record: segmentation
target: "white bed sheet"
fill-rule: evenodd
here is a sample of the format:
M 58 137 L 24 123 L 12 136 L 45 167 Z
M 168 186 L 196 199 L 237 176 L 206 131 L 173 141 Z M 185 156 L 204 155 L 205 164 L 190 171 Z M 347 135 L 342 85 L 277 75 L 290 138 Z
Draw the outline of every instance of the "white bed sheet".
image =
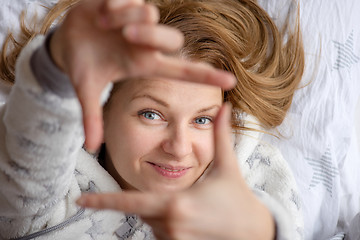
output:
M 354 0 L 300 0 L 300 17 L 303 34 L 306 60 L 306 69 L 302 83 L 308 85 L 298 91 L 295 95 L 293 104 L 287 117 L 280 128 L 286 139 L 276 139 L 268 135 L 266 139 L 278 146 L 289 163 L 297 179 L 302 196 L 305 222 L 305 239 L 327 239 L 333 234 L 336 228 L 340 231 L 346 227 L 351 219 L 359 210 L 359 193 L 360 173 L 359 145 L 356 139 L 356 130 L 355 126 L 359 127 L 359 117 L 354 124 L 355 116 L 360 116 L 356 109 L 360 93 L 360 30 L 359 26 L 360 18 L 360 1 Z M 281 13 L 286 13 L 291 0 L 280 0 L 274 1 L 260 0 L 264 7 L 281 25 L 283 18 Z
M 356 107 L 355 112 L 354 124 L 355 126 L 356 132 L 355 136 L 356 134 L 356 139 L 358 147 L 359 150 L 360 148 L 360 100 L 359 100 Z
M 356 140 L 356 132 L 359 139 L 360 133 L 360 69 L 360 1 L 356 0 L 300 0 L 301 12 L 300 16 L 303 33 L 306 56 L 306 68 L 303 83 L 312 83 L 296 92 L 292 108 L 280 129 L 286 138 L 278 139 L 268 136 L 265 139 L 278 146 L 289 163 L 297 179 L 303 204 L 305 223 L 305 239 L 314 239 L 318 240 L 327 239 L 334 233 L 338 224 L 337 219 L 344 221 L 339 225 L 348 225 L 351 218 L 359 211 L 360 200 L 360 192 L 358 186 L 360 182 L 360 162 L 359 153 L 360 145 Z M 18 31 L 18 17 L 21 11 L 25 9 L 30 13 L 36 11 L 41 15 L 44 10 L 39 4 L 52 5 L 56 0 L 1 0 L 0 13 L 0 43 L 9 30 Z M 282 24 L 285 14 L 291 9 L 290 4 L 296 2 L 292 0 L 259 0 L 259 2 L 270 14 L 276 20 L 278 25 Z M 0 103 L 5 101 L 9 88 L 0 83 Z

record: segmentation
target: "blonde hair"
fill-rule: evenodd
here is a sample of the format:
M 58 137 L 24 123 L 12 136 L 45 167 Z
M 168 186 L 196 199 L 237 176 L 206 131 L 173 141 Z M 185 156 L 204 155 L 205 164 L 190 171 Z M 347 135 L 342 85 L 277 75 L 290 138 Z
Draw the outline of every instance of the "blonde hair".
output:
M 298 18 L 293 29 L 287 29 L 286 40 L 284 36 L 285 32 L 280 32 L 268 14 L 254 0 L 147 0 L 160 8 L 160 23 L 175 27 L 185 35 L 185 43 L 180 52 L 192 60 L 206 61 L 216 67 L 233 73 L 238 80 L 235 88 L 224 93 L 224 100 L 231 102 L 234 108 L 255 116 L 264 128 L 272 128 L 281 124 L 291 104 L 293 95 L 299 84 L 304 70 L 304 55 Z M 21 48 L 37 34 L 45 34 L 50 28 L 53 22 L 79 0 L 60 0 L 58 4 L 50 10 L 43 23 L 41 30 L 37 32 L 26 27 L 22 17 L 21 28 L 23 36 L 19 42 L 10 34 L 7 38 L 4 45 L 0 65 L 1 70 L 0 77 L 10 82 L 14 82 L 14 65 Z M 14 47 L 11 52 L 7 52 L 9 44 L 13 43 Z M 242 129 L 238 124 L 234 123 L 234 127 Z

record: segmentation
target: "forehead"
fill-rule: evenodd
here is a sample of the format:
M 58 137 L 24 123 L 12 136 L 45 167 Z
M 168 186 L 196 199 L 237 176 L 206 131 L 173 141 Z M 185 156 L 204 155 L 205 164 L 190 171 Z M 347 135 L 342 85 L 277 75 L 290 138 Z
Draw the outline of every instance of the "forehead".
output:
M 185 103 L 191 100 L 194 104 L 200 101 L 200 102 L 209 101 L 209 102 L 221 104 L 222 100 L 222 90 L 218 87 L 202 84 L 190 82 L 161 79 L 142 79 L 140 80 L 129 80 L 123 83 L 120 88 L 116 91 L 115 95 L 120 95 L 123 101 L 130 101 L 136 98 L 147 95 L 153 96 L 161 99 L 169 103 Z

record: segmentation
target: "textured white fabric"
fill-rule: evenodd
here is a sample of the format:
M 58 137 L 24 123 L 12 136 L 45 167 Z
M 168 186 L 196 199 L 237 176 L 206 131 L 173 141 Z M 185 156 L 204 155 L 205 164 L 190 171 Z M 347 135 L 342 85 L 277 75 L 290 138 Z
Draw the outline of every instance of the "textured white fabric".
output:
M 21 13 L 24 11 L 29 14 L 26 14 L 27 18 L 27 22 L 31 22 L 36 19 L 33 18 L 34 14 L 32 13 L 36 13 L 37 17 L 36 17 L 39 21 L 46 11 L 46 9 L 42 6 L 51 6 L 57 2 L 56 0 L 1 0 L 0 9 L 0 42 L 2 43 L 5 37 L 8 32 L 12 32 L 17 33 L 19 28 L 20 24 L 19 18 Z
M 279 129 L 286 137 L 282 139 L 276 139 L 269 136 L 265 138 L 278 146 L 289 163 L 296 177 L 304 207 L 305 239 L 313 239 L 320 240 L 327 239 L 344 230 L 350 223 L 355 214 L 359 212 L 360 194 L 359 188 L 360 178 L 359 171 L 360 167 L 359 146 L 356 141 L 354 124 L 354 116 L 360 93 L 360 1 L 354 0 L 321 0 L 317 1 L 307 0 L 300 0 L 300 22 L 303 33 L 306 61 L 306 68 L 302 83 L 304 87 L 296 92 L 293 104 L 287 117 Z M 261 4 L 281 26 L 285 19 L 285 14 L 295 10 L 297 1 L 285 0 L 259 0 Z M 359 126 L 360 122 L 355 122 Z
M 30 67 L 30 59 L 35 49 L 43 43 L 44 37 L 40 35 L 24 48 L 16 64 L 16 83 L 12 88 L 5 104 L 0 109 L 1 122 L 0 127 L 0 188 L 0 239 L 9 239 L 35 233 L 61 224 L 75 215 L 79 209 L 75 202 L 82 192 L 115 192 L 121 190 L 118 184 L 100 165 L 93 157 L 81 148 L 84 138 L 82 129 L 81 112 L 80 104 L 76 98 L 61 98 L 49 91 L 45 91 L 37 82 Z M 123 213 L 114 211 L 95 211 L 90 209 L 85 211 L 83 215 L 74 222 L 65 227 L 60 227 L 36 239 L 80 239 L 84 240 L 107 239 L 127 239 L 128 233 L 120 230 L 121 235 L 115 234 L 120 226 L 126 226 L 128 219 Z M 136 220 L 136 225 L 130 239 L 138 240 L 153 239 L 150 227 Z
M 77 211 L 75 200 L 83 192 L 92 191 L 101 192 L 121 190 L 115 181 L 92 157 L 81 149 L 83 138 L 80 104 L 76 98 L 62 98 L 40 85 L 31 70 L 30 59 L 35 50 L 44 43 L 44 36 L 38 36 L 23 49 L 16 65 L 16 81 L 5 103 L 0 110 L 0 116 L 3 120 L 0 125 L 0 203 L 0 238 L 6 239 L 34 233 L 62 223 L 72 217 Z M 295 179 L 279 151 L 261 142 L 257 134 L 250 135 L 246 133 L 236 140 L 239 163 L 243 175 L 249 186 L 268 207 L 276 222 L 278 239 L 302 239 L 303 225 Z M 95 211 L 87 210 L 81 218 L 65 227 L 60 227 L 37 239 L 129 239 L 152 239 L 150 228 L 140 222 L 134 227 L 123 213 L 110 211 Z M 244 120 L 247 127 L 257 123 L 255 119 L 248 115 Z M 129 234 L 127 229 L 135 231 Z M 123 234 L 118 238 L 118 231 Z

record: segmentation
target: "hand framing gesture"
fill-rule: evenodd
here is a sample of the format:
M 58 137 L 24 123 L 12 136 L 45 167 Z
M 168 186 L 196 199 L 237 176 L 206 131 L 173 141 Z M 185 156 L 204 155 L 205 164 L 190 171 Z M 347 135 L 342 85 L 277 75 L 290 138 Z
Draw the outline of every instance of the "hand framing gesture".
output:
M 117 193 L 84 195 L 77 202 L 83 206 L 101 209 L 113 209 L 138 215 L 153 228 L 154 233 L 158 239 L 184 239 L 188 240 L 213 239 L 273 239 L 275 234 L 274 222 L 269 211 L 256 198 L 246 184 L 239 171 L 229 134 L 230 130 L 229 122 L 230 108 L 226 103 L 219 112 L 214 127 L 215 155 L 213 165 L 203 181 L 195 184 L 192 188 L 182 192 L 170 193 L 125 192 Z
M 140 0 L 88 0 L 82 1 L 71 9 L 61 25 L 55 32 L 50 43 L 51 54 L 56 64 L 70 77 L 83 109 L 83 117 L 86 139 L 85 144 L 89 150 L 94 150 L 99 146 L 102 139 L 102 113 L 99 101 L 101 93 L 108 83 L 136 77 L 160 77 L 198 82 L 217 85 L 225 89 L 231 88 L 234 84 L 233 76 L 223 71 L 216 70 L 208 65 L 200 63 L 194 63 L 175 57 L 168 56 L 167 53 L 177 51 L 182 46 L 183 40 L 182 34 L 174 29 L 158 24 L 158 13 L 155 7 Z

